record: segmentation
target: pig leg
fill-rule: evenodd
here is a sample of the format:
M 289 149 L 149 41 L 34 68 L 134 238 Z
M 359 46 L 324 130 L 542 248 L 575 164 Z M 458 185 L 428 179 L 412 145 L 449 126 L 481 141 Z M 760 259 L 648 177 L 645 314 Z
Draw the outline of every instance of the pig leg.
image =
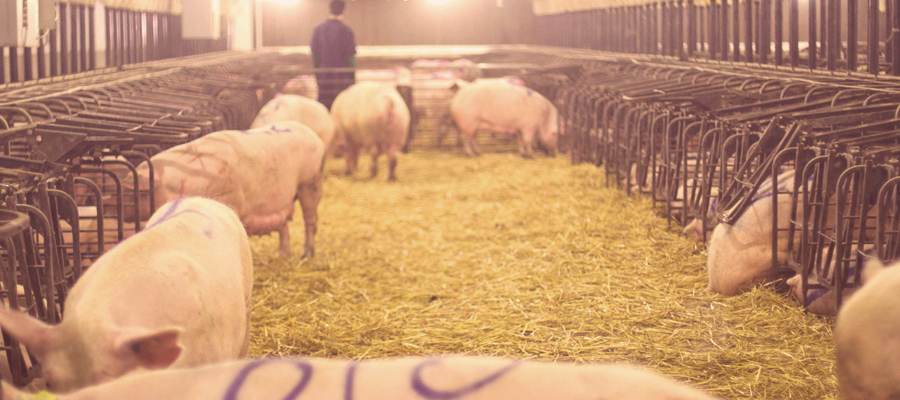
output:
M 301 184 L 298 191 L 298 197 L 303 215 L 305 226 L 305 238 L 303 258 L 310 257 L 314 257 L 315 253 L 314 244 L 314 239 L 317 229 L 317 208 L 323 193 L 323 177 L 320 173 L 312 183 Z
M 534 131 L 520 131 L 517 136 L 518 140 L 518 145 L 521 156 L 524 158 L 530 159 L 534 157 L 533 154 L 532 144 L 534 136 Z
M 285 220 L 283 224 L 279 229 L 279 257 L 288 257 L 291 252 L 290 243 L 289 220 Z
M 352 175 L 356 169 L 360 150 L 358 145 L 354 143 L 346 142 L 345 164 L 346 166 L 344 174 L 348 176 Z
M 381 153 L 381 151 L 376 149 L 376 150 L 372 152 L 371 157 L 371 161 L 370 170 L 371 178 L 375 178 L 377 176 L 378 170 L 378 164 L 377 166 L 378 159 Z
M 389 174 L 388 181 L 392 182 L 397 180 L 396 174 L 395 172 L 397 164 L 397 156 L 400 149 L 398 146 L 391 146 L 387 151 L 388 164 L 389 170 Z

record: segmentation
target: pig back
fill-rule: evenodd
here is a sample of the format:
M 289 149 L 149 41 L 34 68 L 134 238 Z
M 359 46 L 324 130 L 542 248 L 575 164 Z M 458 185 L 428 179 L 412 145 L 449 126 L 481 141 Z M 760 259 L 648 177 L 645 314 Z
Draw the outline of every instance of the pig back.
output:
M 480 121 L 502 130 L 538 130 L 545 126 L 549 111 L 541 113 L 541 109 L 546 109 L 545 98 L 533 90 L 504 81 L 488 80 L 490 81 L 477 81 L 470 84 L 463 84 L 451 101 L 451 111 L 454 118 L 461 127 Z
M 408 108 L 394 85 L 374 82 L 359 82 L 339 94 L 332 107 L 332 114 L 337 131 L 349 142 L 366 147 L 376 143 L 390 143 L 401 144 L 405 142 L 410 120 L 410 113 Z
M 179 341 L 184 350 L 172 366 L 191 366 L 238 358 L 248 328 L 247 321 L 252 284 L 252 262 L 247 235 L 236 214 L 228 207 L 211 199 L 185 198 L 166 204 L 153 215 L 144 230 L 123 241 L 98 259 L 74 285 L 66 302 L 66 314 L 60 326 L 82 338 L 90 350 L 85 353 L 95 358 L 94 365 L 101 365 L 110 345 L 104 338 L 114 337 L 120 329 L 140 328 L 151 329 L 173 326 L 182 329 Z
M 232 207 L 244 222 L 255 217 L 278 215 L 282 220 L 293 211 L 293 204 L 299 184 L 312 182 L 320 176 L 325 144 L 311 129 L 297 122 L 283 121 L 259 128 L 245 131 L 222 131 L 209 134 L 192 142 L 174 147 L 153 157 L 152 161 L 158 178 L 157 192 L 160 199 L 172 199 L 193 195 L 214 198 Z
M 328 109 L 318 101 L 298 95 L 288 94 L 276 95 L 276 97 L 264 105 L 251 125 L 251 129 L 258 128 L 280 121 L 294 121 L 302 123 L 311 129 L 321 138 L 327 149 L 331 144 L 334 137 L 335 126 Z

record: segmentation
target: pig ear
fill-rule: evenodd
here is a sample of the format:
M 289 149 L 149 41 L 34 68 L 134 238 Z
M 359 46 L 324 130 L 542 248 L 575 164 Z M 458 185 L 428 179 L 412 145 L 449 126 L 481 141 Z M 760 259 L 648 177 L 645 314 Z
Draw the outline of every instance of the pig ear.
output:
M 0 325 L 7 333 L 33 351 L 38 358 L 42 358 L 55 344 L 59 334 L 57 330 L 53 327 L 45 324 L 37 319 L 18 311 L 9 309 L 8 307 L 0 306 Z
M 128 354 L 136 358 L 140 365 L 148 369 L 163 369 L 168 367 L 176 361 L 183 349 L 178 343 L 178 338 L 182 330 L 176 327 L 169 327 L 156 330 L 141 328 L 130 328 L 122 330 L 115 341 L 114 349 L 117 354 Z

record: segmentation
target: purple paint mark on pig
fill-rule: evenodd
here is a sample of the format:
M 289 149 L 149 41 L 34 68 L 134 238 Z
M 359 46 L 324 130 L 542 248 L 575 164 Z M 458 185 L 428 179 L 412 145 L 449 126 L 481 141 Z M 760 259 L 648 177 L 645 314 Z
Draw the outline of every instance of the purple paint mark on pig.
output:
M 345 382 L 344 395 L 344 400 L 353 400 L 353 382 L 355 378 L 356 371 L 359 365 L 359 362 L 353 362 L 348 365 L 346 380 Z
M 223 400 L 234 400 L 238 399 L 238 394 L 248 376 L 256 369 L 268 363 L 277 362 L 288 362 L 293 364 L 302 372 L 302 376 L 297 384 L 282 400 L 292 400 L 297 398 L 305 389 L 311 379 L 313 372 L 313 366 L 308 362 L 304 360 L 294 359 L 290 360 L 270 359 L 262 359 L 250 363 L 243 368 L 237 375 L 227 389 Z
M 176 211 L 183 199 L 178 199 L 173 201 L 160 218 L 144 228 L 141 232 L 151 229 L 159 224 L 177 216 L 187 213 L 195 213 L 204 217 L 209 220 L 211 220 L 208 216 L 197 210 L 184 210 L 177 212 Z M 213 235 L 212 228 L 205 229 L 204 234 L 211 239 Z
M 429 365 L 441 363 L 440 359 L 431 359 L 423 362 L 416 366 L 412 372 L 411 383 L 413 389 L 416 393 L 425 398 L 431 400 L 451 400 L 466 396 L 479 390 L 496 381 L 519 365 L 519 361 L 514 361 L 500 370 L 477 381 L 467 386 L 453 390 L 440 391 L 428 386 L 422 379 L 422 370 Z

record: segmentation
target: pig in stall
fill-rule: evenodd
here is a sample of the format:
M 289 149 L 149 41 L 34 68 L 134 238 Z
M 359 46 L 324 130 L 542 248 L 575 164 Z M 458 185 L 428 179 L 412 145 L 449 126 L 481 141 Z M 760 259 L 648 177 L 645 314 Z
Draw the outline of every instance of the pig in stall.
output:
M 284 94 L 299 95 L 314 100 L 318 99 L 318 88 L 315 76 L 311 75 L 299 75 L 286 83 L 281 90 L 280 93 Z
M 322 140 L 325 146 L 326 152 L 330 151 L 335 135 L 335 127 L 329 111 L 325 106 L 316 100 L 296 95 L 279 94 L 263 106 L 250 126 L 250 129 L 261 128 L 276 122 L 287 121 L 294 121 L 304 124 L 315 132 Z
M 317 207 L 322 196 L 325 143 L 308 127 L 295 121 L 281 121 L 259 128 L 242 131 L 219 131 L 168 149 L 152 156 L 155 202 L 159 204 L 187 196 L 203 196 L 217 199 L 236 210 L 249 235 L 264 235 L 277 230 L 280 234 L 279 254 L 284 258 L 291 253 L 289 227 L 294 210 L 294 201 L 299 200 L 305 224 L 305 239 L 303 257 L 314 257 L 314 238 L 317 227 Z M 139 188 L 149 187 L 149 167 L 146 162 L 138 165 Z M 141 198 L 139 210 L 141 216 L 149 215 L 149 196 Z M 126 220 L 130 221 L 137 216 L 133 209 L 126 209 Z
M 836 354 L 836 368 L 840 397 L 844 400 L 888 400 L 900 398 L 900 307 L 900 269 L 897 262 L 885 267 L 879 259 L 873 259 L 865 264 L 863 279 L 866 283 L 842 306 L 838 314 L 834 331 Z
M 654 372 L 627 365 L 556 363 L 473 356 L 450 356 L 442 358 L 418 357 L 357 361 L 326 359 L 276 358 L 239 361 L 188 369 L 156 371 L 127 377 L 56 398 L 60 400 L 85 400 L 126 399 L 137 400 L 178 399 L 206 400 L 267 399 L 381 399 L 404 400 L 424 399 L 509 400 L 576 400 L 601 399 L 632 400 L 711 400 L 715 397 Z M 22 393 L 4 382 L 2 400 L 38 400 L 54 395 L 44 392 L 36 396 Z
M 119 244 L 98 259 L 72 287 L 65 303 L 65 313 L 59 325 L 50 326 L 20 311 L 0 307 L 0 326 L 34 353 L 42 363 L 42 375 L 50 389 L 63 393 L 108 381 L 131 372 L 177 367 L 189 367 L 235 359 L 246 355 L 249 343 L 249 318 L 252 283 L 252 261 L 247 236 L 237 215 L 227 206 L 210 199 L 200 198 L 183 198 L 165 205 L 151 217 L 145 229 Z
M 372 178 L 377 175 L 377 160 L 381 154 L 387 154 L 389 173 L 388 181 L 396 181 L 397 155 L 406 142 L 410 121 L 410 114 L 406 104 L 394 85 L 389 83 L 367 82 L 359 82 L 340 93 L 333 104 L 331 112 L 335 123 L 338 139 L 345 147 L 344 155 L 346 163 L 345 174 L 350 175 L 356 170 L 358 158 L 361 152 L 368 152 L 372 158 L 370 169 Z
M 504 135 L 516 135 L 520 154 L 527 159 L 532 157 L 535 137 L 547 154 L 551 156 L 555 155 L 560 133 L 557 120 L 559 113 L 553 104 L 536 91 L 501 80 L 490 80 L 480 82 L 466 83 L 458 80 L 460 87 L 451 102 L 451 113 L 460 132 L 467 155 L 474 156 L 481 154 L 476 143 L 476 135 L 481 129 Z
M 794 185 L 794 170 L 789 170 L 777 176 L 774 183 L 770 180 L 758 189 L 749 207 L 733 225 L 725 224 L 718 224 L 713 231 L 708 248 L 708 267 L 709 285 L 706 290 L 732 296 L 757 284 L 765 282 L 772 263 L 772 224 L 773 212 L 772 205 L 773 187 L 779 193 L 792 192 Z M 778 195 L 778 229 L 787 229 L 792 201 L 788 195 Z M 778 258 L 781 263 L 786 260 L 787 232 L 780 231 L 778 238 Z

